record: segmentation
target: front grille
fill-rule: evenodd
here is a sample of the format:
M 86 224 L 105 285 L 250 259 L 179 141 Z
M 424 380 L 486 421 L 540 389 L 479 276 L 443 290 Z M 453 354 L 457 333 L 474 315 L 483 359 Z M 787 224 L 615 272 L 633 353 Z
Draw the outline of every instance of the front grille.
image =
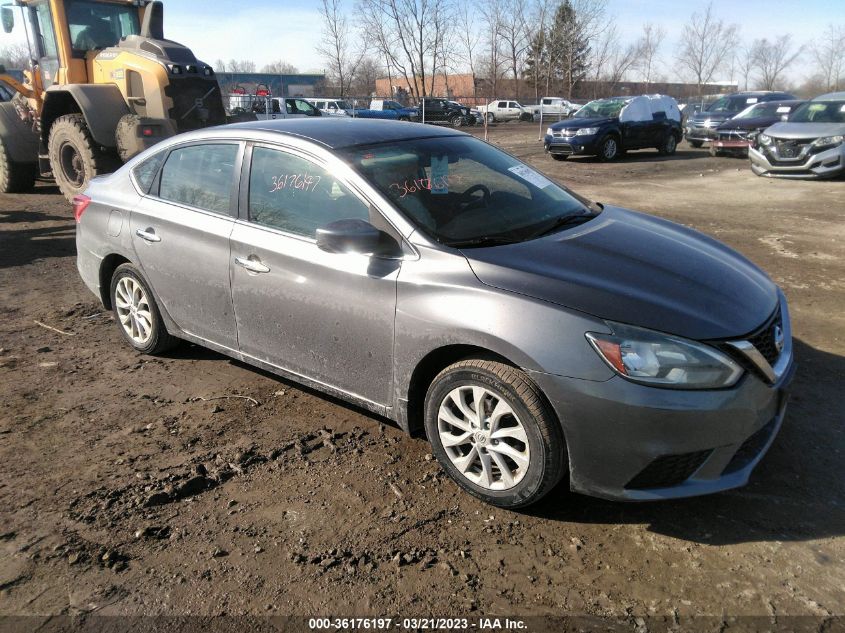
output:
M 165 89 L 165 95 L 173 100 L 174 105 L 170 111 L 170 118 L 174 120 L 180 132 L 197 129 L 213 125 L 225 124 L 226 118 L 219 86 L 215 77 L 208 78 L 197 76 L 193 77 L 186 76 L 179 78 L 171 78 L 171 82 Z
M 747 140 L 748 135 L 748 131 L 744 130 L 723 130 L 718 132 L 718 136 L 720 140 Z
M 701 451 L 674 455 L 667 455 L 656 458 L 625 485 L 625 489 L 643 489 L 664 488 L 674 486 L 684 482 L 696 472 L 711 454 L 712 450 Z
M 759 330 L 746 339 L 757 349 L 770 365 L 774 366 L 780 354 L 775 343 L 775 330 L 782 327 L 782 320 L 779 307 L 772 318 Z
M 774 418 L 744 441 L 722 473 L 727 474 L 741 470 L 750 464 L 761 452 L 768 442 L 774 430 L 776 423 L 776 418 Z
M 805 157 L 807 148 L 811 145 L 814 139 L 783 139 L 773 138 L 773 154 L 776 159 L 785 160 L 799 160 Z

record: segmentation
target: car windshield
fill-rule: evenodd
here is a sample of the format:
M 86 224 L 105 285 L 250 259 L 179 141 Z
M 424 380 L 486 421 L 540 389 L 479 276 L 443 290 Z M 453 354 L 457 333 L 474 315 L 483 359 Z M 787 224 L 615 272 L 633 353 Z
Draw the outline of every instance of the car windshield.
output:
M 612 98 L 610 99 L 603 99 L 592 101 L 583 106 L 575 115 L 576 118 L 591 118 L 618 117 L 622 109 L 631 99 L 625 98 Z
M 796 109 L 789 119 L 790 122 L 842 123 L 845 123 L 845 100 L 837 101 L 819 101 L 806 103 Z
M 69 33 L 74 51 L 84 51 L 97 50 L 117 45 L 125 36 L 141 34 L 137 6 L 126 4 L 119 4 L 79 0 L 67 0 L 66 7 Z
M 706 112 L 710 113 L 725 112 L 730 113 L 739 112 L 751 105 L 756 104 L 758 100 L 758 97 L 738 96 L 732 96 L 728 97 L 723 97 L 717 100 L 707 107 Z
M 778 102 L 768 102 L 756 104 L 745 109 L 734 117 L 736 119 L 744 119 L 761 117 L 774 115 L 778 112 L 778 108 L 783 107 Z M 786 106 L 784 113 L 788 113 L 790 107 Z
M 538 236 L 545 227 L 550 229 L 566 222 L 560 218 L 591 217 L 598 208 L 558 185 L 524 163 L 480 140 L 466 136 L 419 139 L 352 148 L 345 151 L 346 158 L 355 169 L 390 200 L 416 226 L 439 242 L 455 246 L 465 246 L 524 241 Z

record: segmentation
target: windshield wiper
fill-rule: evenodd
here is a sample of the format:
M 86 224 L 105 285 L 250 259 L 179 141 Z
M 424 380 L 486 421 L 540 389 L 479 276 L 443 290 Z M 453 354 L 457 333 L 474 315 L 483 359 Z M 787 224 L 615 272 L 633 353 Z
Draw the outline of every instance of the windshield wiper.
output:
M 480 236 L 478 237 L 447 242 L 447 245 L 456 248 L 477 247 L 512 244 L 522 240 L 511 237 L 499 236 Z
M 525 239 L 526 241 L 538 238 L 545 235 L 552 233 L 562 228 L 584 223 L 597 215 L 593 213 L 576 213 L 557 217 L 551 222 L 542 227 L 540 230 L 528 235 Z

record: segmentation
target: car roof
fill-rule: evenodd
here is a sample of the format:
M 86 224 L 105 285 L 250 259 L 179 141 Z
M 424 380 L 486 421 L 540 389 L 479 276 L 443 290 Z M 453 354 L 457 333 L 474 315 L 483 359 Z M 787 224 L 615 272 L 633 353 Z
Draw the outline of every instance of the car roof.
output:
M 813 102 L 824 101 L 841 101 L 845 100 L 845 91 L 841 91 L 839 92 L 834 92 L 820 95 L 812 99 Z
M 468 136 L 464 133 L 456 130 L 415 123 L 383 120 L 348 118 L 310 117 L 295 119 L 250 121 L 222 126 L 215 129 L 238 129 L 271 132 L 306 139 L 332 149 L 368 144 L 374 144 L 424 138 L 458 136 Z

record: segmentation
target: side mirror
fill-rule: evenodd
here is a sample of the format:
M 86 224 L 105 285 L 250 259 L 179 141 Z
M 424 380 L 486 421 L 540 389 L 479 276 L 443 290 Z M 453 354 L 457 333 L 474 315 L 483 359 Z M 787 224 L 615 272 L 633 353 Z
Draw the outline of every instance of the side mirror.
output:
M 5 33 L 11 33 L 14 28 L 15 22 L 13 9 L 9 6 L 2 6 L 0 9 L 0 14 L 2 21 L 2 26 Z
M 344 219 L 332 222 L 325 226 L 317 229 L 316 234 L 317 245 L 321 250 L 331 253 L 347 253 L 372 254 L 380 250 L 382 232 L 368 222 L 358 219 Z

